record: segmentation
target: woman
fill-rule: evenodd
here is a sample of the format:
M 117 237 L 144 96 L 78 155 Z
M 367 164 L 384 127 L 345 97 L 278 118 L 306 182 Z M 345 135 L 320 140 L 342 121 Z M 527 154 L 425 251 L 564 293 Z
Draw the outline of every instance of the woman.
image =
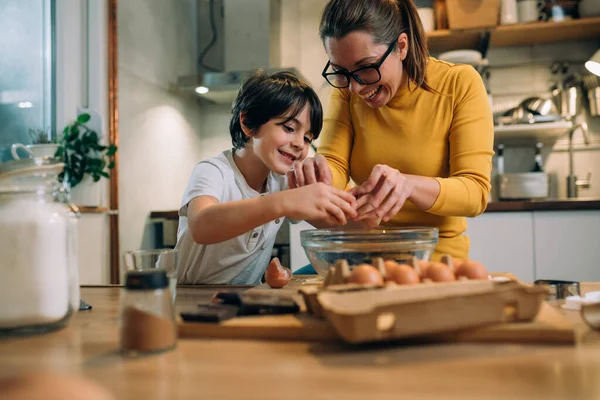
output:
M 491 188 L 490 179 L 493 151 L 493 120 L 482 78 L 471 66 L 451 64 L 429 57 L 423 28 L 412 0 L 331 0 L 322 14 L 320 32 L 329 60 L 323 72 L 325 79 L 336 88 L 331 95 L 317 157 L 296 164 L 288 176 L 291 186 L 308 184 L 320 180 L 343 189 L 351 179 L 359 185 L 350 190 L 358 199 L 358 218 L 367 221 L 369 225 L 382 224 L 400 226 L 434 226 L 439 228 L 439 242 L 432 259 L 438 259 L 444 252 L 459 258 L 468 258 L 469 240 L 464 234 L 467 225 L 465 217 L 475 217 L 485 210 Z

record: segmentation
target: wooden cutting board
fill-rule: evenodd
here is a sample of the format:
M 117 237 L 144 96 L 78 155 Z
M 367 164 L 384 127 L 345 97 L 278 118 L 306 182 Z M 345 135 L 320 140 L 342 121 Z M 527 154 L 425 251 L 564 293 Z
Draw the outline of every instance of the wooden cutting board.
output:
M 337 341 L 341 340 L 326 320 L 316 318 L 309 314 L 304 312 L 294 315 L 285 315 L 241 317 L 218 323 L 179 323 L 179 338 L 220 338 L 243 339 L 293 340 L 306 341 Z M 574 344 L 576 339 L 576 333 L 572 324 L 549 304 L 543 303 L 539 313 L 534 321 L 523 323 L 512 323 L 492 325 L 471 329 L 449 334 L 431 336 L 427 338 L 436 341 L 469 342 L 542 343 L 557 343 Z M 303 305 L 302 298 L 297 293 L 298 288 L 308 284 L 316 284 L 314 276 L 294 276 L 293 280 L 283 289 L 272 289 L 264 284 L 248 290 L 248 294 L 259 294 L 270 293 L 285 297 L 289 296 L 300 302 L 302 309 Z

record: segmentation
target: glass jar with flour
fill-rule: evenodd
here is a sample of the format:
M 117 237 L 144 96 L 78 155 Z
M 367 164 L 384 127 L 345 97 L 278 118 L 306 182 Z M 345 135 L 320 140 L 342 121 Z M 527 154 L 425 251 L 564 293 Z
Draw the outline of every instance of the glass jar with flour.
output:
M 76 232 L 76 217 L 65 203 L 63 193 L 57 179 L 58 174 L 63 170 L 64 164 L 54 159 L 33 158 L 24 160 L 10 161 L 0 164 L 0 270 L 0 335 L 16 335 L 41 333 L 58 329 L 66 325 L 74 311 L 79 308 L 79 296 Z

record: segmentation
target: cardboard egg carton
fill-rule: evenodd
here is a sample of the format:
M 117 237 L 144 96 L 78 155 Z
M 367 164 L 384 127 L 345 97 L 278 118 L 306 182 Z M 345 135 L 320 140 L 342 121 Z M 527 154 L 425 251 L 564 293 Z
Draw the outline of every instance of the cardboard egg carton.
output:
M 383 286 L 347 283 L 350 272 L 348 264 L 345 260 L 339 260 L 329 271 L 323 287 L 304 287 L 299 290 L 304 299 L 308 312 L 317 317 L 326 319 L 334 328 L 340 337 L 350 343 L 356 343 L 391 340 L 415 336 L 448 332 L 490 324 L 517 321 L 530 321 L 537 315 L 542 302 L 548 291 L 545 287 L 526 285 L 516 281 L 497 282 L 490 280 L 473 280 L 463 279 L 452 282 L 425 282 L 420 284 L 408 285 L 387 284 Z M 373 260 L 374 265 L 385 278 L 385 270 L 382 260 Z M 418 268 L 418 262 L 415 258 L 411 263 Z M 451 259 L 444 260 L 451 263 Z

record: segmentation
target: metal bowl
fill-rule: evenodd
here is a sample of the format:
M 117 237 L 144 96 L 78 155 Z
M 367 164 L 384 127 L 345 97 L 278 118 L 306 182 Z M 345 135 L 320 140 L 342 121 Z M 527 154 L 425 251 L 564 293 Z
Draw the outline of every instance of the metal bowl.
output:
M 520 104 L 521 107 L 530 112 L 534 113 L 534 115 L 540 115 L 544 116 L 549 115 L 554 115 L 558 114 L 558 110 L 552 99 L 547 98 L 535 97 L 530 97 L 523 100 Z
M 305 230 L 300 233 L 301 243 L 313 267 L 321 276 L 325 277 L 329 268 L 334 265 L 337 260 L 343 259 L 347 260 L 351 267 L 365 263 L 371 263 L 373 258 L 378 257 L 394 260 L 400 263 L 405 263 L 414 256 L 420 260 L 429 260 L 438 241 L 438 229 L 430 227 L 409 227 L 397 228 L 379 227 L 374 229 L 319 229 Z

